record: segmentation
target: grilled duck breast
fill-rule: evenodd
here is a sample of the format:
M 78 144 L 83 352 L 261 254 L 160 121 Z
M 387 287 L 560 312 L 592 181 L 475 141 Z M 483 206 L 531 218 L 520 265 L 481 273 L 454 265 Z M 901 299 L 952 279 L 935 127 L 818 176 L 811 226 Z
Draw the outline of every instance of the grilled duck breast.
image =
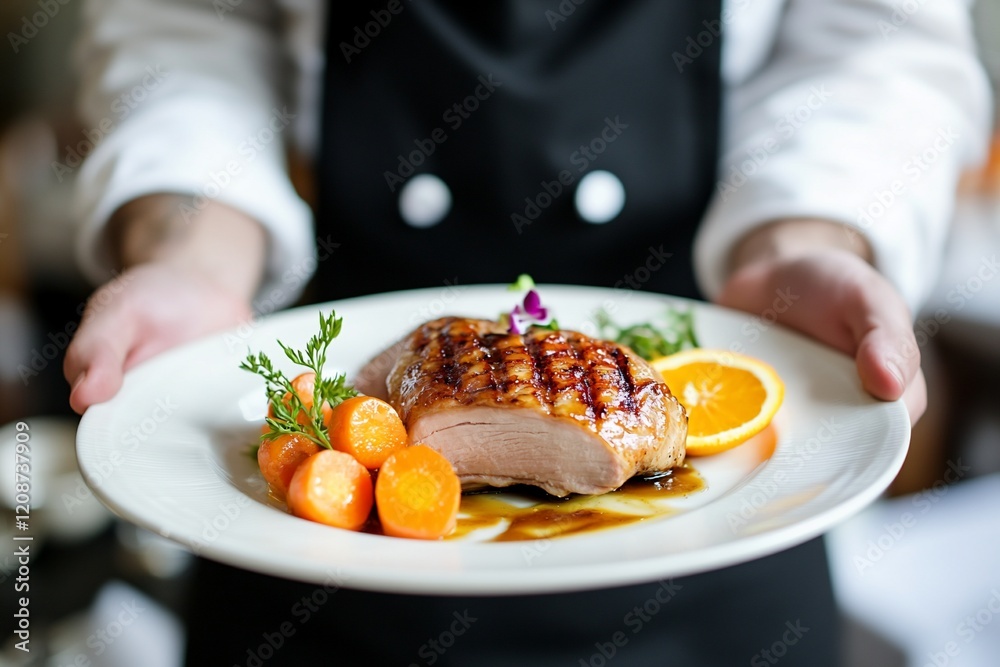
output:
M 532 330 L 524 335 L 508 334 L 494 321 L 448 317 L 425 323 L 394 347 L 396 357 L 385 381 L 389 401 L 402 416 L 413 442 L 422 442 L 448 457 L 466 486 L 483 484 L 500 487 L 519 483 L 538 486 L 559 497 L 571 493 L 598 494 L 614 490 L 635 474 L 667 470 L 683 462 L 688 416 L 655 370 L 625 347 L 570 331 Z M 367 388 L 376 390 L 388 364 L 385 352 L 360 373 Z

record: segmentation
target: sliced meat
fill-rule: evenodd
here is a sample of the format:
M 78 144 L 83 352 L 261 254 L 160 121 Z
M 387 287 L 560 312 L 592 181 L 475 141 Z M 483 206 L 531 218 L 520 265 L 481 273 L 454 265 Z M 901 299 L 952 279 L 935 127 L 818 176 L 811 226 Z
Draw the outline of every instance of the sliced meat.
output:
M 666 470 L 683 462 L 687 415 L 653 368 L 625 347 L 570 331 L 532 330 L 523 336 L 508 334 L 494 321 L 459 318 L 441 318 L 422 325 L 403 341 L 392 369 L 387 378 L 388 398 L 400 414 L 413 440 L 435 448 L 451 461 L 464 484 L 500 486 L 529 483 L 560 497 L 572 493 L 598 494 L 614 490 L 635 474 Z

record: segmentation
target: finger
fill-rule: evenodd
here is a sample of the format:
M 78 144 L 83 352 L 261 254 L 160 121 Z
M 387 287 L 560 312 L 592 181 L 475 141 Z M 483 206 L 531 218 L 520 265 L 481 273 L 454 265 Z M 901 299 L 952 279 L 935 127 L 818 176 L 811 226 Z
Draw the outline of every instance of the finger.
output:
M 852 308 L 853 316 L 848 320 L 857 341 L 857 347 L 855 357 L 859 375 L 865 389 L 875 397 L 885 400 L 895 400 L 901 397 L 915 380 L 920 372 L 920 355 L 908 313 L 901 303 L 893 308 L 893 301 L 876 297 L 856 308 Z
M 91 405 L 108 400 L 116 394 L 122 384 L 125 362 L 135 342 L 135 328 L 128 315 L 128 311 L 120 306 L 114 306 L 98 311 L 88 306 L 82 323 L 68 349 L 64 363 L 64 374 L 71 385 L 70 404 L 73 410 L 81 414 Z

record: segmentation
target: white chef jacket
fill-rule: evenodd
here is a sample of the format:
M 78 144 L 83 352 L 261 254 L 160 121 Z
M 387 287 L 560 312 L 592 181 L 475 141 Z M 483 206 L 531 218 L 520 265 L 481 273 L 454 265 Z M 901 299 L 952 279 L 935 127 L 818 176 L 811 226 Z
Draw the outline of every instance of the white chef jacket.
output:
M 991 120 L 989 86 L 976 54 L 965 0 L 724 0 L 722 68 L 724 106 L 717 189 L 698 232 L 694 249 L 696 277 L 709 298 L 722 289 L 729 250 L 748 230 L 774 219 L 803 217 L 835 220 L 865 236 L 873 248 L 877 266 L 899 290 L 914 312 L 934 284 L 960 170 L 983 157 Z M 129 200 L 151 193 L 174 192 L 212 198 L 248 213 L 269 231 L 270 242 L 264 293 L 285 303 L 295 300 L 301 280 L 287 281 L 314 267 L 315 243 L 310 210 L 295 192 L 286 173 L 285 148 L 291 141 L 308 154 L 317 142 L 323 56 L 324 0 L 87 0 L 76 60 L 82 71 L 81 113 L 96 145 L 80 170 L 76 198 L 80 232 L 76 249 L 83 269 L 95 282 L 109 278 L 111 268 L 101 231 L 110 214 Z M 714 38 L 709 27 L 673 54 L 678 67 L 698 53 L 694 45 Z

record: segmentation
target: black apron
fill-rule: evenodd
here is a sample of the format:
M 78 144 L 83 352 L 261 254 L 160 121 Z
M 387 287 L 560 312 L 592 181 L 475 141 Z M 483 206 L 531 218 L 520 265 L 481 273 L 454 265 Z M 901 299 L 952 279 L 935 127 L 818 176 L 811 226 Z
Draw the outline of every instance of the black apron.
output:
M 719 0 L 697 2 L 648 0 L 622 2 L 527 0 L 480 2 L 408 2 L 387 22 L 381 4 L 331 3 L 322 158 L 319 173 L 319 233 L 342 245 L 319 269 L 316 298 L 327 299 L 410 287 L 437 286 L 456 279 L 462 284 L 511 281 L 519 273 L 530 273 L 537 281 L 631 287 L 682 295 L 695 295 L 689 248 L 715 182 L 719 109 L 719 41 L 706 26 L 718 27 Z M 450 212 L 438 225 L 422 230 L 405 224 L 398 211 L 398 196 L 413 173 L 438 176 L 454 194 Z M 620 216 L 605 224 L 583 223 L 574 209 L 575 187 L 592 170 L 610 171 L 623 183 L 627 200 Z M 713 39 L 689 63 L 676 57 L 690 48 L 686 38 L 703 32 Z M 652 255 L 657 271 L 640 270 Z
M 690 244 L 715 182 L 720 95 L 718 0 L 516 1 L 477 3 L 438 0 L 398 3 L 331 2 L 318 217 L 319 238 L 340 245 L 321 262 L 314 286 L 317 301 L 413 287 L 510 281 L 524 271 L 540 281 L 627 287 L 696 297 Z M 202 560 L 194 585 L 196 603 L 189 614 L 189 665 L 305 665 L 428 665 L 472 667 L 711 665 L 837 665 L 837 622 L 822 542 L 816 540 L 781 554 L 716 572 L 676 580 L 668 603 L 663 582 L 593 592 L 505 598 L 459 598 L 378 594 L 342 589 L 324 599 L 305 623 L 291 611 L 316 595 L 317 587 L 249 573 Z M 433 174 L 448 186 L 453 200 L 444 219 L 427 229 L 409 226 L 400 215 L 397 200 L 406 183 L 418 174 Z M 601 226 L 582 221 L 574 206 L 575 187 L 593 170 L 611 171 L 625 187 L 626 202 L 618 217 Z M 287 620 L 295 631 L 261 661 L 260 644 Z M 207 631 L 224 620 L 223 633 Z

